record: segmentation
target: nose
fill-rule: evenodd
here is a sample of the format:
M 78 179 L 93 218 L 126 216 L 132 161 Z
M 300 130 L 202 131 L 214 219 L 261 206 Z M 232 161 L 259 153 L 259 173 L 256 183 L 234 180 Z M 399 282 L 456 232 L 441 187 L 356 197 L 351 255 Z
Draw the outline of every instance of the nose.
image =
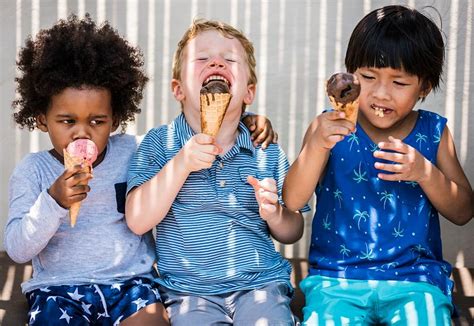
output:
M 374 86 L 372 96 L 373 94 L 373 97 L 381 100 L 385 100 L 390 98 L 390 92 L 388 86 L 383 83 L 380 82 L 375 85 Z
M 88 125 L 80 124 L 76 124 L 74 129 L 73 138 L 74 140 L 79 139 L 91 139 L 90 127 Z
M 217 58 L 214 58 L 210 61 L 209 66 L 211 68 L 218 68 L 222 69 L 226 67 L 225 66 L 224 63 L 222 59 L 215 57 Z

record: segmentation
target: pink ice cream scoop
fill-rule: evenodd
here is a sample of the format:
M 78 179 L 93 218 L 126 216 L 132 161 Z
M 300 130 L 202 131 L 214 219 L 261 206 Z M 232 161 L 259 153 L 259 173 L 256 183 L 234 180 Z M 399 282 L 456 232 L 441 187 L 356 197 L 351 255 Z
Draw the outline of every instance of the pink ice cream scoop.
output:
M 68 153 L 76 158 L 83 160 L 88 164 L 92 166 L 92 164 L 97 158 L 98 154 L 98 150 L 96 144 L 92 141 L 88 139 L 77 139 L 69 144 L 66 149 Z

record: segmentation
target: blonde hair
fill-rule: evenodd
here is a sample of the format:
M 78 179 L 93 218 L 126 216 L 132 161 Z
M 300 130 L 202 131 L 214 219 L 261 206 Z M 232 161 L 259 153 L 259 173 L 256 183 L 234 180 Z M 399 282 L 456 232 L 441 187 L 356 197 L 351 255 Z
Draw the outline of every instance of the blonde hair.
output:
M 257 78 L 255 70 L 256 66 L 256 62 L 254 54 L 254 49 L 253 45 L 247 37 L 240 31 L 228 24 L 219 21 L 202 19 L 194 19 L 190 27 L 188 28 L 179 42 L 173 59 L 172 70 L 173 78 L 179 80 L 182 68 L 182 62 L 184 49 L 188 42 L 204 31 L 215 30 L 224 36 L 230 38 L 236 38 L 242 45 L 246 54 L 246 59 L 249 70 L 249 78 L 248 85 L 257 85 Z

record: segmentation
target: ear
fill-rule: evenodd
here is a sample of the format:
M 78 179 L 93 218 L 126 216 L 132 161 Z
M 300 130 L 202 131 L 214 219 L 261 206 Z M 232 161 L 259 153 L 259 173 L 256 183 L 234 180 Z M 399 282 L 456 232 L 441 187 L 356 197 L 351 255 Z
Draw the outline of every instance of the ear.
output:
M 115 132 L 118 128 L 120 125 L 119 120 L 115 118 L 114 119 L 112 127 L 111 132 Z
M 48 128 L 46 122 L 46 118 L 44 114 L 41 114 L 36 117 L 37 128 L 44 132 L 48 132 Z
M 181 81 L 176 79 L 172 79 L 171 82 L 171 89 L 174 96 L 176 100 L 180 102 L 184 100 L 185 98 L 181 84 Z
M 424 82 L 422 85 L 420 93 L 420 99 L 424 100 L 429 94 L 431 92 L 432 88 L 431 83 L 429 82 Z
M 247 92 L 243 100 L 245 105 L 249 105 L 252 104 L 256 94 L 256 85 L 254 84 L 249 84 L 247 87 Z

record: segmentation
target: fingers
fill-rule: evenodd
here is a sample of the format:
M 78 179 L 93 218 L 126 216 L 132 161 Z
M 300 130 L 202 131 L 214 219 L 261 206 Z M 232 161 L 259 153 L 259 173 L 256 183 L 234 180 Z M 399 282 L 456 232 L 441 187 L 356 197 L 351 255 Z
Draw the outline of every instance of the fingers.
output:
M 275 137 L 275 132 L 269 119 L 264 116 L 260 115 L 253 115 L 245 118 L 244 121 L 248 128 L 251 132 L 251 138 L 255 147 L 259 144 L 262 144 L 262 148 L 266 149 L 270 143 L 275 142 L 278 138 L 278 136 Z
M 257 179 L 254 177 L 250 175 L 247 178 L 247 182 L 253 187 L 255 191 L 258 191 L 259 187 L 259 183 L 258 179 Z
M 202 145 L 213 144 L 215 140 L 214 137 L 211 136 L 203 133 L 199 133 L 193 137 L 198 144 Z
M 406 154 L 399 153 L 395 152 L 375 151 L 373 154 L 374 157 L 381 159 L 398 163 L 404 163 L 408 160 L 406 158 Z
M 394 164 L 377 162 L 374 165 L 376 169 L 382 170 L 395 173 L 402 173 L 407 171 L 405 165 L 401 164 Z
M 265 211 L 267 215 L 268 214 L 272 214 L 276 212 L 277 208 L 278 207 L 274 204 L 272 204 L 262 203 L 261 206 L 262 211 Z
M 389 141 L 387 142 L 382 142 L 378 143 L 378 147 L 381 149 L 395 151 L 401 153 L 408 153 L 409 149 L 409 146 L 399 139 L 397 139 L 391 136 L 389 136 Z
M 65 171 L 51 186 L 48 190 L 48 192 L 52 198 L 54 198 L 59 205 L 65 208 L 69 208 L 73 203 L 84 200 L 87 196 L 87 194 L 91 189 L 89 185 L 87 184 L 88 180 L 92 178 L 91 174 L 87 172 L 80 172 L 73 175 L 67 179 L 64 177 L 70 175 L 71 171 L 75 171 L 76 171 L 76 167 L 72 167 L 69 171 Z
M 247 178 L 247 182 L 253 187 L 255 192 L 257 196 L 257 201 L 264 203 L 270 203 L 275 204 L 278 200 L 276 181 L 270 178 L 266 178 L 260 181 L 254 177 L 249 175 Z
M 84 171 L 87 166 L 87 164 L 83 163 L 75 165 L 71 168 L 68 168 L 63 172 L 63 176 L 65 180 L 69 179 L 75 175 L 80 173 Z
M 251 133 L 252 135 L 253 133 L 256 129 L 257 127 L 255 123 L 251 122 L 248 126 L 248 128 Z
M 262 148 L 264 144 L 265 141 L 267 145 L 270 143 L 273 138 L 273 133 L 271 136 L 270 134 L 270 130 L 267 128 L 258 128 L 253 132 L 251 134 L 251 138 L 253 141 L 254 145 L 262 144 Z
M 345 119 L 345 113 L 343 112 L 332 110 L 334 111 L 328 111 L 321 114 L 327 118 L 325 119 L 332 120 L 336 120 Z
M 345 114 L 344 112 L 334 111 L 330 111 L 322 114 L 321 115 L 323 118 L 334 123 L 336 123 L 340 126 L 349 130 L 351 131 L 349 132 L 354 132 L 355 130 L 355 124 L 349 120 L 345 119 Z
M 222 148 L 214 143 L 215 139 L 208 135 L 202 133 L 193 136 L 185 145 L 182 150 L 183 155 L 184 159 L 184 165 L 186 169 L 190 172 L 196 171 L 204 169 L 210 168 L 215 160 L 216 160 L 216 156 L 222 153 Z

